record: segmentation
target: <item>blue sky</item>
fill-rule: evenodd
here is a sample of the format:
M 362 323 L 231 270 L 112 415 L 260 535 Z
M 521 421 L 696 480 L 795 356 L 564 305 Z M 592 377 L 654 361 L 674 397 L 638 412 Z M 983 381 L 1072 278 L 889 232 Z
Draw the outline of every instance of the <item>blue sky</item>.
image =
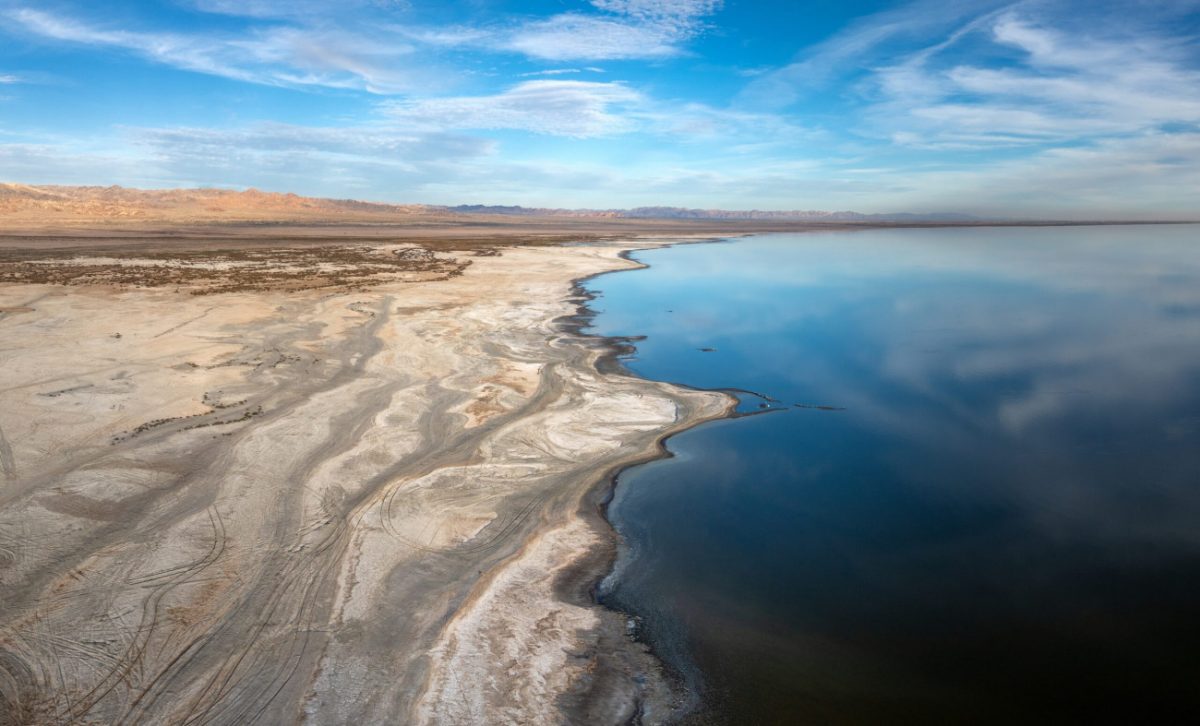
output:
M 397 202 L 515 204 L 564 207 L 676 206 L 775 209 L 850 209 L 867 212 L 946 211 L 1025 217 L 1200 218 L 1200 0 L 875 2 L 707 0 L 340 0 L 0 1 L 0 180 L 36 183 L 246 187 Z

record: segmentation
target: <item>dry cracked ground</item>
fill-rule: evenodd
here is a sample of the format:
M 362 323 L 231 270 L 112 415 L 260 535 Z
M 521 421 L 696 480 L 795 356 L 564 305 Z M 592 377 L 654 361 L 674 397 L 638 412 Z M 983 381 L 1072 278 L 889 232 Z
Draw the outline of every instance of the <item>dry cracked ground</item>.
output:
M 597 512 L 605 481 L 619 466 L 657 455 L 661 436 L 726 412 L 726 398 L 597 370 L 602 344 L 572 334 L 562 319 L 576 312 L 575 278 L 633 265 L 617 254 L 644 241 L 586 246 L 521 246 L 433 252 L 409 243 L 262 253 L 228 250 L 169 254 L 36 252 L 6 247 L 0 262 L 0 724 L 556 723 L 655 722 L 668 714 L 673 696 L 650 655 L 627 636 L 623 617 L 595 606 L 588 591 L 611 557 L 613 536 Z

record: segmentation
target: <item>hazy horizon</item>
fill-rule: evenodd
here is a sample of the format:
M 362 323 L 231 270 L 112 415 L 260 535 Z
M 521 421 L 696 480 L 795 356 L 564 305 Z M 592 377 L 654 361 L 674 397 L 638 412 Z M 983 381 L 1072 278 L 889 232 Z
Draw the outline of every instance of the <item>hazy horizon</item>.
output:
M 472 1 L 434 4 L 399 1 L 172 0 L 105 3 L 0 1 L 0 180 L 33 184 L 243 188 L 392 203 L 515 205 L 550 208 L 622 209 L 651 206 L 738 210 L 847 210 L 866 214 L 947 213 L 1018 219 L 1182 220 L 1194 217 L 1200 185 L 1200 0 L 1147 3 L 1044 1 L 761 3 L 713 0 Z

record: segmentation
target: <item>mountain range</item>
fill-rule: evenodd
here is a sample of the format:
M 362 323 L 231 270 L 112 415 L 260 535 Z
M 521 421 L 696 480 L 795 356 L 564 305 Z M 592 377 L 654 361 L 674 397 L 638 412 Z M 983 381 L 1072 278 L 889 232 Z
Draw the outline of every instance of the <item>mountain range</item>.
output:
M 488 205 L 461 205 L 387 204 L 344 199 L 311 198 L 289 193 L 264 192 L 254 189 L 240 191 L 208 188 L 144 190 L 115 186 L 46 186 L 0 183 L 0 220 L 10 223 L 112 223 L 124 221 L 200 222 L 311 221 L 348 222 L 392 222 L 479 217 L 510 217 L 587 219 L 672 220 L 839 223 L 965 223 L 982 221 L 969 215 L 942 213 L 865 214 L 851 211 L 792 210 L 788 211 L 701 209 L 660 206 L 652 206 L 629 209 L 570 209 Z

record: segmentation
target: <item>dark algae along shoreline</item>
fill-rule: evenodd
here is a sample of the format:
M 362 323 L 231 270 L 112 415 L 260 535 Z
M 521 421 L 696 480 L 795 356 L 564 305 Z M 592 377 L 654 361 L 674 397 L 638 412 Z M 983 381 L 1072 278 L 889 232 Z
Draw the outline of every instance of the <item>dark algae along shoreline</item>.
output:
M 763 236 L 710 245 L 684 245 L 636 254 L 649 268 L 587 280 L 594 313 L 588 333 L 626 339 L 623 363 L 639 375 L 702 388 L 747 390 L 739 410 L 772 413 L 715 421 L 677 435 L 666 443 L 674 455 L 621 473 L 607 515 L 623 540 L 614 572 L 600 587 L 601 601 L 635 616 L 639 633 L 695 697 L 677 717 L 684 723 L 936 723 L 1191 722 L 1200 711 L 1200 396 L 1200 226 L 1147 226 L 871 230 Z

